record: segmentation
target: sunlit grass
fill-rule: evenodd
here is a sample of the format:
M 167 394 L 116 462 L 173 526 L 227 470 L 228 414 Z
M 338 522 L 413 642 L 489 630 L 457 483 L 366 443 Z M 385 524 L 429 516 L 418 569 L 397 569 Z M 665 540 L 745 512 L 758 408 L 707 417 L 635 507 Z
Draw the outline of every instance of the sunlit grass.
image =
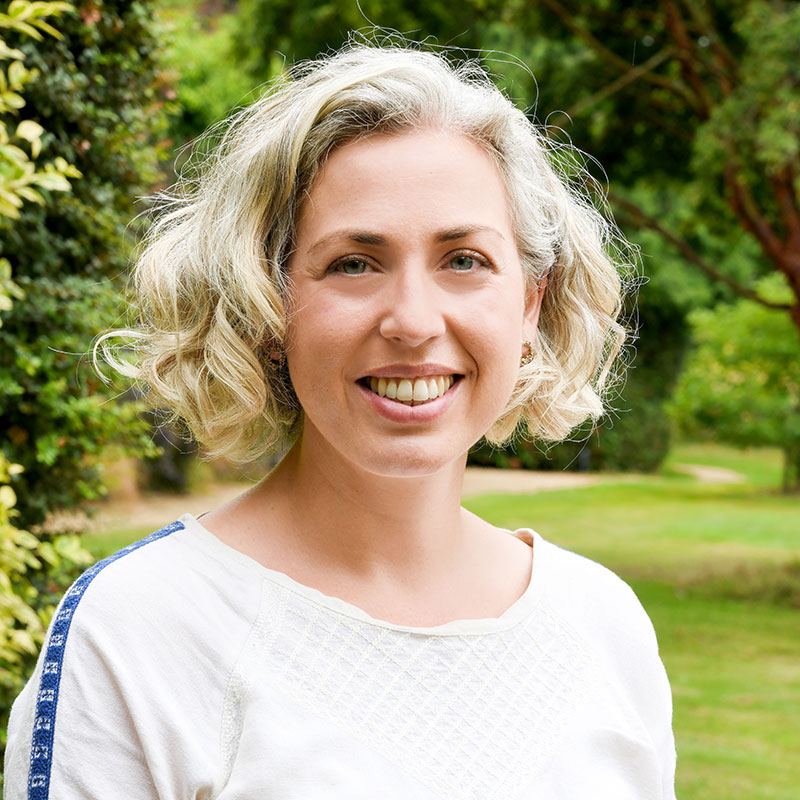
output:
M 677 594 L 674 588 L 655 583 L 634 581 L 632 585 L 648 611 L 658 633 L 661 653 L 673 688 L 674 728 L 678 752 L 677 797 L 695 800 L 795 800 L 800 782 L 800 726 L 796 723 L 800 701 L 800 611 L 750 602 L 709 599 Z
M 146 527 L 132 527 L 109 531 L 90 532 L 82 535 L 81 541 L 85 548 L 98 560 L 114 553 L 131 543 L 143 538 L 153 532 L 152 526 Z
M 532 527 L 552 541 L 601 561 L 629 569 L 638 575 L 670 577 L 688 565 L 722 567 L 756 558 L 762 561 L 790 560 L 800 547 L 800 500 L 794 497 L 757 491 L 750 484 L 705 485 L 688 478 L 653 478 L 637 478 L 636 482 L 612 482 L 590 487 L 529 495 L 485 495 L 470 499 L 464 504 L 472 511 L 506 528 Z

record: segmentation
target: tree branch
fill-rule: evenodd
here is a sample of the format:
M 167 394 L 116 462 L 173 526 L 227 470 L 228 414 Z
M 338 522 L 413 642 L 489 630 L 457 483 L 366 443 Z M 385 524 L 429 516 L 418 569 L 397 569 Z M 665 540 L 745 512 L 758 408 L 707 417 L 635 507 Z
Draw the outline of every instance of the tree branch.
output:
M 570 117 L 578 115 L 588 108 L 602 101 L 623 89 L 656 68 L 674 54 L 674 48 L 666 47 L 638 66 L 629 69 L 622 75 L 589 97 L 579 101 L 565 113 Z
M 599 56 L 615 69 L 624 73 L 628 72 L 631 66 L 627 60 L 619 56 L 590 33 L 587 29 L 575 22 L 572 14 L 557 0 L 540 0 L 544 5 L 551 10 L 574 35 L 586 44 Z M 686 86 L 679 81 L 649 71 L 640 76 L 645 80 L 653 84 L 660 86 L 681 97 L 693 107 L 697 105 L 696 97 Z
M 703 119 L 708 119 L 713 102 L 703 81 L 695 67 L 695 54 L 684 21 L 672 0 L 664 0 L 667 26 L 678 48 L 678 55 L 685 78 L 694 91 L 697 101 L 698 112 Z
M 711 13 L 705 4 L 701 7 L 697 0 L 683 0 L 683 5 L 699 31 L 709 39 L 721 88 L 726 95 L 730 93 L 731 84 L 728 80 L 736 81 L 738 70 L 738 63 L 718 33 Z
M 742 222 L 743 226 L 752 233 L 768 256 L 776 265 L 781 265 L 783 244 L 764 215 L 760 211 L 752 195 L 750 188 L 742 178 L 738 168 L 735 153 L 731 153 L 731 159 L 725 169 L 724 175 L 726 185 L 730 193 L 729 202 L 733 211 Z
M 793 184 L 793 175 L 788 165 L 770 178 L 771 184 L 780 210 L 781 220 L 786 232 L 786 244 L 790 248 L 800 252 L 800 214 Z
M 789 311 L 794 307 L 789 304 L 774 303 L 761 297 L 752 289 L 742 284 L 714 267 L 705 260 L 686 240 L 665 228 L 661 223 L 634 203 L 624 198 L 615 195 L 610 197 L 613 204 L 627 214 L 633 223 L 640 225 L 654 231 L 676 248 L 687 261 L 691 263 L 712 279 L 724 283 L 737 294 L 760 304 L 768 308 L 785 311 Z

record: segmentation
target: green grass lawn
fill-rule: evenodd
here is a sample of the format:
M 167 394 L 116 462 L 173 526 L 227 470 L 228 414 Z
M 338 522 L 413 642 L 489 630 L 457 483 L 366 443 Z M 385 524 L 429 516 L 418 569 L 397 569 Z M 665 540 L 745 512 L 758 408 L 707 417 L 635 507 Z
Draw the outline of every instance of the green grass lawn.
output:
M 141 527 L 132 526 L 115 530 L 87 532 L 81 536 L 81 542 L 88 551 L 98 560 L 114 553 L 131 543 L 139 540 L 154 532 L 153 526 Z
M 659 636 L 660 650 L 673 688 L 674 728 L 678 753 L 677 797 L 695 800 L 793 800 L 800 794 L 800 727 L 797 720 L 800 709 L 800 610 L 756 603 L 678 595 L 672 587 L 652 582 L 632 581 L 632 585 L 650 614 Z
M 738 451 L 716 445 L 680 445 L 672 452 L 660 476 L 608 476 L 603 483 L 591 487 L 530 495 L 486 495 L 469 499 L 464 505 L 495 524 L 509 528 L 532 527 L 555 543 L 600 561 L 631 583 L 654 622 L 674 695 L 674 726 L 678 751 L 677 793 L 680 800 L 797 800 L 800 793 L 800 498 L 780 495 L 781 459 L 777 450 Z M 702 484 L 674 469 L 678 463 L 724 467 L 744 474 L 747 480 L 739 484 Z M 151 532 L 134 528 L 85 538 L 86 545 L 99 558 Z

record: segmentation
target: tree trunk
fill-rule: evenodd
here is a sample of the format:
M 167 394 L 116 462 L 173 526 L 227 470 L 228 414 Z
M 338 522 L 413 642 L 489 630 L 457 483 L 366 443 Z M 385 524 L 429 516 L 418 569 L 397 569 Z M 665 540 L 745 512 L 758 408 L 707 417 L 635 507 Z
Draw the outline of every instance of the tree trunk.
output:
M 786 445 L 784 449 L 783 493 L 787 494 L 800 492 L 800 442 L 793 442 Z
M 791 318 L 797 329 L 798 334 L 800 337 L 800 299 L 797 303 L 792 306 L 789 313 L 790 313 Z

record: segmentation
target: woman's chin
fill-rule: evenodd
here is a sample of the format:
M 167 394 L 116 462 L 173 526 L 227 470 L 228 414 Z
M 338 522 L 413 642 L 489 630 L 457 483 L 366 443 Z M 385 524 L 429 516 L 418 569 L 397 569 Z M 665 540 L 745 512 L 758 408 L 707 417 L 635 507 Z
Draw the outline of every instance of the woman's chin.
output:
M 438 454 L 428 451 L 421 453 L 419 447 L 404 447 L 400 446 L 380 453 L 366 453 L 362 451 L 357 459 L 351 459 L 357 466 L 367 472 L 380 477 L 404 479 L 431 477 L 450 469 L 454 470 L 460 475 L 463 471 L 466 458 L 466 453 L 455 454 L 451 452 Z

